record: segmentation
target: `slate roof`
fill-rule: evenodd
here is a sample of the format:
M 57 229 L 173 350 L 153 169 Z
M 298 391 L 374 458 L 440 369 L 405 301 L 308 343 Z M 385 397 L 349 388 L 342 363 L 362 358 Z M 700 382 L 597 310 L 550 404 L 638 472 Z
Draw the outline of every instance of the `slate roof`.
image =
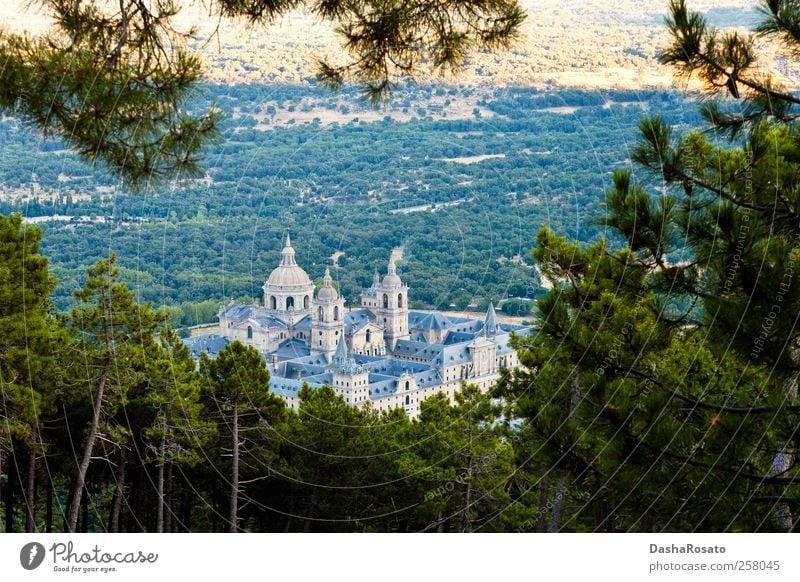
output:
M 358 331 L 364 327 L 370 322 L 374 322 L 375 318 L 373 314 L 368 310 L 362 309 L 346 312 L 344 319 L 344 332 L 347 336 Z
M 393 353 L 397 356 L 412 357 L 428 360 L 432 360 L 438 355 L 444 346 L 440 344 L 432 344 L 425 342 L 406 340 L 398 340 Z
M 443 346 L 439 356 L 432 362 L 434 366 L 447 367 L 462 364 L 469 362 L 469 353 L 468 349 L 469 343 L 461 343 L 458 344 Z
M 248 319 L 253 315 L 253 311 L 258 306 L 243 304 L 237 304 L 232 302 L 221 308 L 218 314 L 219 316 L 223 316 L 230 319 L 237 319 L 241 320 Z
M 268 356 L 277 355 L 279 360 L 293 360 L 297 358 L 305 357 L 310 355 L 310 350 L 306 342 L 294 339 L 290 339 L 280 344 L 277 350 L 269 353 Z
M 427 388 L 433 386 L 441 385 L 444 382 L 438 370 L 432 369 L 427 371 L 417 373 L 413 375 L 420 388 Z
M 448 317 L 438 312 L 426 313 L 413 312 L 413 318 L 411 311 L 409 314 L 409 329 L 418 330 L 446 330 L 452 328 L 453 323 Z
M 189 347 L 191 354 L 194 359 L 199 359 L 201 353 L 206 353 L 210 356 L 214 357 L 226 346 L 230 343 L 229 339 L 217 334 L 207 334 L 183 339 L 184 343 Z

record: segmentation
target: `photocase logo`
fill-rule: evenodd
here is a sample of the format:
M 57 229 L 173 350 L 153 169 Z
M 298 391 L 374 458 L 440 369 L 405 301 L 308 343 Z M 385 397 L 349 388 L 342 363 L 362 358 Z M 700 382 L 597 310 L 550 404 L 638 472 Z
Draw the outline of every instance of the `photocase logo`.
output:
M 45 549 L 42 544 L 35 542 L 30 542 L 23 546 L 20 552 L 20 562 L 23 568 L 27 570 L 33 570 L 41 565 L 45 557 Z

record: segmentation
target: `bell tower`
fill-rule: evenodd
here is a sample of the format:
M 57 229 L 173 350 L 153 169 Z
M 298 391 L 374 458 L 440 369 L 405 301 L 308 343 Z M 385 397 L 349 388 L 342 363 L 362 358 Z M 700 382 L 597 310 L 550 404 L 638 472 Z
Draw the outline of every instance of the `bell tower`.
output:
M 394 257 L 390 256 L 386 274 L 380 284 L 373 284 L 376 305 L 373 309 L 377 317 L 377 322 L 384 327 L 384 336 L 388 351 L 393 350 L 398 340 L 409 338 L 408 323 L 408 286 L 404 284 L 397 274 Z
M 344 301 L 334 286 L 330 274 L 329 268 L 326 267 L 323 284 L 317 292 L 313 302 L 311 334 L 309 346 L 312 351 L 325 354 L 330 361 L 344 335 Z

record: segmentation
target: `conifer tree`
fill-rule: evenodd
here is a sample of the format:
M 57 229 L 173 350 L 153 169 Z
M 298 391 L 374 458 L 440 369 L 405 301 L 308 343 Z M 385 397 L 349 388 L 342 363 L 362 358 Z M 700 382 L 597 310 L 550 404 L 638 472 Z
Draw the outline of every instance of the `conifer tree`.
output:
M 148 458 L 155 460 L 157 467 L 157 493 L 158 503 L 156 533 L 170 531 L 172 509 L 171 498 L 173 466 L 177 464 L 191 467 L 202 461 L 202 450 L 209 441 L 214 431 L 213 423 L 203 417 L 199 377 L 196 371 L 196 365 L 187 347 L 172 328 L 168 326 L 160 334 L 160 349 L 157 353 L 159 357 L 151 359 L 148 371 L 146 398 L 155 413 L 152 426 L 145 430 L 145 439 L 149 446 Z
M 23 32 L 0 32 L 0 111 L 14 115 L 47 134 L 57 135 L 88 160 L 102 162 L 136 188 L 146 186 L 149 181 L 198 174 L 204 145 L 216 140 L 219 111 L 194 112 L 185 102 L 203 75 L 200 57 L 187 46 L 197 33 L 176 24 L 178 13 L 189 0 L 42 0 L 40 4 L 55 23 L 45 35 L 37 38 Z M 294 9 L 304 7 L 335 26 L 350 57 L 349 62 L 319 63 L 319 78 L 333 88 L 350 79 L 359 82 L 377 103 L 401 76 L 415 76 L 425 69 L 458 70 L 469 51 L 476 48 L 495 49 L 507 47 L 516 37 L 525 15 L 516 0 L 451 0 L 408 3 L 387 3 L 374 0 L 221 0 L 207 5 L 217 17 L 246 18 L 252 25 L 265 25 Z
M 26 531 L 34 532 L 35 524 L 37 458 L 42 454 L 41 424 L 43 415 L 52 404 L 53 338 L 54 321 L 50 314 L 49 294 L 55 286 L 55 280 L 49 274 L 47 259 L 40 254 L 41 229 L 22 224 L 20 215 L 16 214 L 6 218 L 0 214 L 0 326 L 0 480 L 4 470 L 26 476 L 23 498 L 26 506 Z M 13 497 L 9 497 L 6 507 L 7 526 L 13 524 Z M 7 468 L 11 453 L 15 453 L 10 461 L 16 464 L 27 455 L 27 467 L 18 466 Z
M 235 341 L 225 347 L 213 360 L 203 353 L 200 362 L 202 380 L 215 407 L 213 414 L 218 424 L 218 435 L 229 440 L 229 453 L 231 460 L 228 523 L 228 531 L 232 533 L 240 531 L 239 520 L 239 502 L 242 491 L 240 484 L 242 452 L 247 436 L 243 429 L 259 430 L 261 423 L 277 424 L 283 412 L 284 402 L 269 392 L 269 373 L 264 360 L 255 348 Z
M 425 511 L 429 520 L 421 529 L 428 531 L 447 531 L 470 532 L 479 527 L 489 531 L 501 523 L 495 519 L 497 513 L 510 502 L 506 488 L 507 480 L 513 472 L 513 449 L 504 438 L 500 425 L 494 425 L 500 411 L 476 386 L 465 384 L 455 397 L 455 406 L 450 403 L 445 395 L 439 393 L 423 402 L 419 422 L 416 452 L 421 463 L 422 476 L 429 484 L 421 503 L 420 510 Z
M 667 191 L 655 197 L 627 171 L 616 172 L 607 200 L 607 225 L 627 242 L 619 251 L 603 241 L 584 249 L 543 229 L 538 236 L 535 257 L 543 274 L 556 288 L 539 305 L 542 332 L 536 337 L 517 341 L 525 367 L 508 386 L 517 413 L 527 418 L 553 468 L 567 478 L 569 508 L 560 526 L 565 529 L 686 530 L 791 530 L 797 525 L 798 481 L 794 452 L 797 442 L 798 315 L 800 308 L 799 236 L 796 96 L 755 66 L 754 37 L 715 30 L 681 0 L 672 1 L 667 25 L 673 41 L 660 58 L 686 76 L 696 74 L 714 99 L 701 107 L 713 135 L 695 130 L 679 137 L 662 119 L 651 117 L 640 122 L 641 139 L 632 156 L 646 177 L 654 176 Z M 797 48 L 800 15 L 794 2 L 763 1 L 764 20 L 755 32 L 767 40 Z
M 146 361 L 156 348 L 154 335 L 162 316 L 154 312 L 150 304 L 139 305 L 126 285 L 118 280 L 119 272 L 116 266 L 116 258 L 113 254 L 109 259 L 101 260 L 88 270 L 88 278 L 83 288 L 74 294 L 79 303 L 70 313 L 68 326 L 75 342 L 69 347 L 73 353 L 67 383 L 73 399 L 90 403 L 91 417 L 82 437 L 81 450 L 71 492 L 65 527 L 70 532 L 77 531 L 81 503 L 87 482 L 87 475 L 93 458 L 98 437 L 126 427 L 113 422 L 113 414 L 127 402 L 129 389 L 141 382 L 146 372 Z

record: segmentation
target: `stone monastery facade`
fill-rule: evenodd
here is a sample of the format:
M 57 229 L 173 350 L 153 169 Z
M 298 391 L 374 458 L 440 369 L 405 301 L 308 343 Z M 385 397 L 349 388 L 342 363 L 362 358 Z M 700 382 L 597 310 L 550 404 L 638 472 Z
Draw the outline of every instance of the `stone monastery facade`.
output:
M 526 335 L 532 331 L 526 326 L 498 323 L 492 304 L 482 320 L 447 316 L 437 312 L 418 312 L 409 310 L 409 288 L 400 278 L 393 258 L 389 259 L 386 274 L 381 278 L 377 272 L 371 286 L 362 292 L 360 308 L 349 308 L 334 286 L 327 267 L 322 285 L 317 291 L 309 276 L 297 263 L 289 235 L 287 235 L 279 266 L 270 274 L 263 287 L 263 303 L 250 305 L 230 303 L 219 310 L 219 333 L 193 337 L 186 340 L 196 358 L 203 351 L 212 356 L 234 339 L 255 347 L 267 361 L 271 373 L 270 390 L 296 409 L 299 404 L 298 393 L 305 382 L 312 387 L 331 386 L 349 405 L 360 406 L 369 402 L 378 411 L 401 407 L 410 417 L 417 417 L 423 400 L 442 391 L 452 400 L 464 381 L 477 385 L 486 392 L 496 381 L 501 368 L 515 368 L 518 363 L 517 354 L 510 344 L 510 334 Z

